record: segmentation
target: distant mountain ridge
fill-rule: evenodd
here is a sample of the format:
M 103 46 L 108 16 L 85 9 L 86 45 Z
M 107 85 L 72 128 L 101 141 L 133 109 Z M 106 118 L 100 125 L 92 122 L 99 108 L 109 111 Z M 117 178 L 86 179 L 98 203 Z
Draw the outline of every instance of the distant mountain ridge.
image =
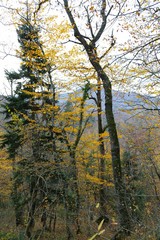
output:
M 160 97 L 152 97 L 148 95 L 140 95 L 134 92 L 126 92 L 113 90 L 112 95 L 113 93 L 113 109 L 116 121 L 118 122 L 122 120 L 123 121 L 127 120 L 131 115 L 132 113 L 128 111 L 135 108 L 135 111 L 140 111 L 145 110 L 147 109 L 155 111 L 157 108 L 157 111 L 160 115 Z M 64 93 L 60 95 L 60 105 L 65 103 L 70 94 Z M 103 90 L 101 93 L 102 103 L 102 107 L 104 111 L 105 108 L 105 98 Z M 0 115 L 0 125 L 4 125 L 4 116 L 1 112 Z M 0 96 L 0 105 L 2 104 L 3 104 L 5 100 L 5 96 L 1 95 Z M 95 92 L 92 93 L 93 97 L 97 96 L 96 95 Z M 92 103 L 90 102 L 94 100 L 88 100 L 88 103 Z M 0 113 L 2 109 L 0 106 L 0 107 Z

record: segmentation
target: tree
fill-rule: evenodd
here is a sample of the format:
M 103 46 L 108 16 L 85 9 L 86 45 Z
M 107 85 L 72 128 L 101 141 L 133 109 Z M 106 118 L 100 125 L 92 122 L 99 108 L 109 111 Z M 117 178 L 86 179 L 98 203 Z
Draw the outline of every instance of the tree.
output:
M 47 118 L 46 114 L 43 110 L 43 105 L 48 104 L 51 108 L 55 108 L 55 98 L 50 98 L 47 89 L 53 83 L 45 81 L 47 74 L 50 81 L 51 81 L 50 73 L 51 68 L 43 52 L 42 44 L 39 39 L 39 30 L 37 26 L 33 24 L 30 14 L 27 7 L 26 16 L 20 18 L 21 23 L 17 29 L 18 39 L 20 46 L 20 50 L 18 54 L 22 61 L 21 67 L 18 73 L 5 71 L 8 79 L 8 80 L 16 82 L 16 90 L 14 94 L 6 98 L 7 101 L 4 107 L 5 109 L 6 117 L 12 119 L 7 122 L 7 133 L 5 134 L 2 146 L 7 145 L 10 154 L 10 158 L 14 159 L 15 163 L 13 171 L 14 185 L 13 187 L 12 198 L 14 202 L 16 213 L 16 219 L 17 225 L 23 224 L 23 218 L 24 212 L 28 204 L 28 213 L 26 231 L 26 236 L 31 237 L 34 225 L 36 208 L 40 206 L 44 200 L 46 190 L 45 183 L 42 176 L 46 177 L 38 165 L 41 161 L 42 165 L 44 161 L 42 155 L 42 151 L 40 147 L 40 142 L 43 142 L 44 131 L 36 129 L 38 124 L 39 128 L 46 125 Z M 27 137 L 30 137 L 31 144 L 29 144 Z M 23 188 L 25 184 L 28 188 L 24 191 Z M 29 156 L 27 152 L 30 148 L 31 153 Z M 15 160 L 18 155 L 21 160 Z M 54 91 L 51 95 L 54 97 Z M 43 207 L 41 211 L 45 211 Z M 53 114 L 52 116 L 52 122 L 53 120 Z
M 76 150 L 88 121 L 85 109 L 85 102 L 87 98 L 88 89 L 86 84 L 83 90 L 80 98 L 80 102 L 76 102 L 76 110 L 70 114 L 76 116 L 75 129 L 72 126 L 72 120 L 65 121 L 64 116 L 70 113 L 62 113 L 57 116 L 60 108 L 57 104 L 55 90 L 55 86 L 52 81 L 51 65 L 49 59 L 54 62 L 51 54 L 46 57 L 43 46 L 39 36 L 39 30 L 32 20 L 27 8 L 26 16 L 21 18 L 21 23 L 17 30 L 20 47 L 18 54 L 22 61 L 21 67 L 19 72 L 6 72 L 8 80 L 17 83 L 16 90 L 11 96 L 7 98 L 7 102 L 4 107 L 6 115 L 15 124 L 9 127 L 9 121 L 7 124 L 7 130 L 11 132 L 4 137 L 3 145 L 10 146 L 13 148 L 9 150 L 14 157 L 15 164 L 14 169 L 14 183 L 12 197 L 15 205 L 17 225 L 23 224 L 24 215 L 28 218 L 25 231 L 27 236 L 30 238 L 34 236 L 34 227 L 37 220 L 38 222 L 42 213 L 43 231 L 45 230 L 50 210 L 54 211 L 56 204 L 63 204 L 66 211 L 66 222 L 68 238 L 71 238 L 74 233 L 69 229 L 69 221 L 76 220 L 76 229 L 77 233 L 80 231 L 79 216 L 80 203 L 78 185 L 78 173 L 76 161 Z M 70 160 L 68 161 L 63 154 L 65 148 L 67 155 Z M 17 140 L 10 139 L 11 133 L 16 136 Z M 75 130 L 74 141 L 71 129 Z M 47 46 L 45 49 L 48 54 L 49 51 Z M 84 115 L 86 119 L 84 123 Z M 36 218 L 35 214 L 39 215 Z
M 123 31 L 127 31 L 129 36 L 126 40 L 123 45 L 119 45 L 119 50 L 120 54 L 115 58 L 119 63 L 120 61 L 122 65 L 118 64 L 121 69 L 121 73 L 124 77 L 123 85 L 125 86 L 125 83 L 130 86 L 136 91 L 142 94 L 147 94 L 151 95 L 158 96 L 159 92 L 158 88 L 159 82 L 159 40 L 160 42 L 159 27 L 158 29 L 160 19 L 159 16 L 159 1 L 155 1 L 148 2 L 135 1 L 134 10 L 131 23 L 128 22 L 127 16 L 129 13 L 125 12 L 126 16 L 121 23 Z M 152 106 L 153 111 L 158 111 L 158 106 Z
M 115 59 L 111 51 L 115 49 L 116 44 L 114 32 L 110 30 L 113 22 L 122 17 L 141 17 L 140 9 L 145 12 L 150 10 L 157 19 L 157 12 L 147 6 L 144 2 L 136 1 L 132 14 L 125 8 L 129 1 L 112 1 L 108 2 L 103 0 L 81 1 L 78 6 L 77 1 L 56 1 L 67 12 L 71 25 L 65 22 L 57 24 L 55 16 L 46 16 L 45 2 L 53 3 L 55 2 L 47 1 L 37 1 L 35 5 L 27 5 L 27 9 L 32 9 L 25 17 L 21 15 L 21 21 L 17 31 L 21 50 L 17 52 L 22 61 L 21 69 L 17 72 L 6 71 L 7 79 L 16 85 L 16 91 L 12 91 L 12 95 L 7 98 L 7 104 L 3 105 L 8 118 L 7 131 L 4 137 L 3 145 L 7 147 L 14 162 L 14 183 L 12 197 L 15 203 L 16 212 L 18 221 L 23 223 L 23 216 L 26 220 L 25 231 L 29 238 L 38 238 L 42 233 L 48 237 L 46 230 L 53 228 L 56 237 L 62 236 L 70 239 L 82 237 L 86 237 L 86 231 L 90 235 L 91 225 L 95 226 L 94 215 L 99 223 L 102 219 L 108 221 L 108 213 L 111 224 L 117 223 L 114 221 L 115 211 L 119 219 L 118 224 L 119 230 L 111 239 L 123 239 L 131 232 L 131 223 L 138 230 L 138 223 L 147 223 L 144 219 L 148 212 L 155 208 L 151 206 L 152 200 L 147 200 L 147 193 L 156 196 L 158 204 L 158 182 L 159 176 L 158 159 L 151 145 L 147 143 L 159 136 L 153 130 L 153 124 L 159 125 L 153 118 L 148 121 L 146 116 L 139 111 L 151 109 L 155 114 L 159 111 L 158 100 L 143 95 L 137 107 L 130 102 L 130 107 L 135 109 L 139 116 L 130 133 L 126 134 L 127 125 L 123 128 L 121 144 L 125 146 L 121 151 L 125 153 L 120 159 L 120 151 L 118 134 L 113 112 L 113 99 L 112 92 L 113 82 L 121 80 L 124 87 L 128 79 L 133 80 L 137 79 L 156 78 L 155 90 L 157 90 L 158 76 L 158 62 L 151 59 L 157 59 L 158 40 L 153 39 L 156 43 L 151 51 L 150 42 L 145 46 L 127 50 L 128 55 L 120 53 L 118 57 L 119 62 L 115 63 Z M 103 119 L 103 109 L 101 95 L 104 91 L 105 101 L 105 119 Z M 147 123 L 149 128 L 150 137 L 144 134 L 143 127 L 147 128 Z M 132 57 L 133 62 L 125 62 L 124 56 Z M 43 28 L 38 21 L 38 17 L 43 15 Z M 58 92 L 73 91 L 65 97 Z M 107 234 L 111 236 L 110 225 L 105 225 L 109 230 Z M 74 40 L 68 40 L 72 35 L 72 28 L 74 33 Z M 85 226 L 84 219 L 88 219 L 89 226 Z M 59 231 L 66 226 L 66 234 Z M 127 65 L 128 73 L 121 71 Z M 94 205 L 100 206 L 94 214 Z M 108 150 L 108 138 L 110 142 L 110 154 Z M 77 44 L 71 49 L 71 42 Z M 66 48 L 66 43 L 69 43 L 70 50 Z M 146 191 L 147 182 L 151 184 Z M 139 63 L 143 68 L 137 69 Z M 141 123 L 143 117 L 146 123 Z M 108 32 L 109 38 L 105 39 Z M 38 224 L 42 229 L 37 229 Z M 129 6 L 133 7 L 133 2 Z M 121 131 L 121 126 L 117 129 Z M 146 196 L 136 196 L 141 194 Z M 97 213 L 101 215 L 97 218 Z
M 107 14 L 106 11 L 107 6 L 106 1 L 101 1 L 100 18 L 103 20 L 99 28 L 96 32 L 96 34 L 93 33 L 94 31 L 91 24 L 91 16 L 89 15 L 89 11 L 85 10 L 88 18 L 88 25 L 91 33 L 91 37 L 87 36 L 87 37 L 82 34 L 79 29 L 76 23 L 75 18 L 69 6 L 69 1 L 64 0 L 64 7 L 67 14 L 70 22 L 73 28 L 75 38 L 77 39 L 80 44 L 84 47 L 87 54 L 90 62 L 97 73 L 99 77 L 102 81 L 105 94 L 105 111 L 109 134 L 111 147 L 112 162 L 113 166 L 114 182 L 117 195 L 118 199 L 118 208 L 119 216 L 120 220 L 121 232 L 129 232 L 130 228 L 129 218 L 128 213 L 125 202 L 125 190 L 123 182 L 122 170 L 121 169 L 120 150 L 117 132 L 116 126 L 113 113 L 112 104 L 112 87 L 111 82 L 108 76 L 101 65 L 100 61 L 100 57 L 98 56 L 97 49 L 97 42 L 100 38 L 105 29 L 108 17 L 113 7 L 114 6 L 110 6 Z M 111 46 L 115 45 L 112 41 Z M 93 5 L 93 9 L 94 8 L 98 7 Z M 92 8 L 89 9 L 92 11 Z M 117 237 L 114 238 L 117 239 Z

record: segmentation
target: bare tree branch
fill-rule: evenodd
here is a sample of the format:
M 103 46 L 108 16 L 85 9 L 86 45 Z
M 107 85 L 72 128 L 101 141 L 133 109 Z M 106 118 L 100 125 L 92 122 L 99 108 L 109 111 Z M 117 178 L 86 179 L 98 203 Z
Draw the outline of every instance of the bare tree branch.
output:
M 74 36 L 81 42 L 83 46 L 88 46 L 87 42 L 86 41 L 82 35 L 81 34 L 74 19 L 72 14 L 68 5 L 68 0 L 64 0 L 64 6 L 67 14 L 72 25 L 74 32 Z
M 94 40 L 95 35 L 94 37 L 93 29 L 91 23 L 91 17 L 89 16 L 89 12 L 87 8 L 85 7 L 87 14 L 88 24 L 91 34 L 91 35 Z
M 46 4 L 44 3 L 49 2 L 49 0 L 42 0 L 41 2 L 40 0 L 37 8 L 34 13 L 34 18 L 35 16 L 40 10 L 43 4 Z
M 111 6 L 107 14 L 105 14 L 106 6 L 106 1 L 104 0 L 102 2 L 101 17 L 102 15 L 102 23 L 100 28 L 97 34 L 93 40 L 94 43 L 96 43 L 100 38 L 102 34 L 103 33 L 106 26 L 107 21 L 107 17 L 108 17 L 113 7 L 113 5 Z

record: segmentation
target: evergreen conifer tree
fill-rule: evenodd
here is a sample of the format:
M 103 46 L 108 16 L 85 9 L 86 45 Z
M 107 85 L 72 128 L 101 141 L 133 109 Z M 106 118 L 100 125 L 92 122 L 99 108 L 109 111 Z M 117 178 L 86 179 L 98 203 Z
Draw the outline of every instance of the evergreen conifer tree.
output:
M 6 125 L 6 132 L 3 137 L 1 145 L 2 147 L 6 146 L 9 154 L 9 158 L 13 160 L 14 164 L 13 171 L 13 182 L 12 199 L 14 204 L 16 217 L 16 225 L 24 225 L 23 217 L 26 211 L 27 222 L 26 227 L 26 235 L 31 239 L 35 221 L 35 210 L 42 204 L 40 216 L 43 216 L 42 222 L 44 227 L 46 222 L 45 215 L 45 205 L 43 208 L 43 203 L 45 198 L 46 188 L 44 182 L 47 175 L 42 166 L 44 161 L 46 161 L 43 153 L 44 149 L 42 146 L 47 137 L 44 130 L 40 130 L 37 126 L 45 126 L 46 121 L 48 121 L 46 114 L 43 110 L 45 104 L 53 105 L 54 99 L 50 100 L 50 95 L 48 90 L 49 82 L 48 84 L 47 73 L 49 76 L 50 67 L 45 57 L 39 35 L 39 30 L 37 26 L 33 24 L 31 18 L 27 12 L 26 17 L 21 18 L 19 26 L 17 30 L 18 40 L 20 47 L 18 54 L 21 59 L 21 65 L 18 72 L 12 71 L 6 71 L 6 76 L 8 80 L 15 85 L 15 91 L 12 91 L 11 96 L 7 96 L 5 102 L 2 107 L 7 120 Z M 15 157 L 20 156 L 18 161 Z

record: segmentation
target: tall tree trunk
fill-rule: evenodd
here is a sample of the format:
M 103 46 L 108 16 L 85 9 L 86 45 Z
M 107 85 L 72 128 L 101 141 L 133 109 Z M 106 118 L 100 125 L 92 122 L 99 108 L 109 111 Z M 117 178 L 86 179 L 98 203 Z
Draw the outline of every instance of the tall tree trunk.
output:
M 75 219 L 76 229 L 76 234 L 79 234 L 81 232 L 80 227 L 79 218 L 80 202 L 79 190 L 78 183 L 78 171 L 76 161 L 75 155 L 75 151 L 74 151 L 70 153 L 71 159 L 71 176 L 73 180 L 72 179 L 73 183 L 73 189 L 74 199 L 75 197 L 74 202 Z
M 36 182 L 37 181 L 36 177 L 32 176 L 31 178 L 30 189 L 30 197 L 31 199 L 29 205 L 28 216 L 26 230 L 26 236 L 30 239 L 32 239 L 33 236 L 32 235 L 34 229 L 35 223 L 35 218 L 36 202 L 37 195 Z
M 89 51 L 88 54 L 89 54 L 90 60 L 95 69 L 103 83 L 104 92 L 105 96 L 105 113 L 108 126 L 111 150 L 112 162 L 114 181 L 115 188 L 118 199 L 118 209 L 119 215 L 120 225 L 123 230 L 128 232 L 130 228 L 130 220 L 129 215 L 127 209 L 125 198 L 125 187 L 123 183 L 123 179 L 121 167 L 120 150 L 119 142 L 118 137 L 116 125 L 114 118 L 112 104 L 112 88 L 111 83 L 108 77 L 102 68 L 99 63 L 99 61 L 94 61 L 95 57 Z
M 102 81 L 104 90 L 105 98 L 105 113 L 108 126 L 111 150 L 112 161 L 112 165 L 114 178 L 114 183 L 118 201 L 117 209 L 119 214 L 119 220 L 122 234 L 118 235 L 117 239 L 124 239 L 123 233 L 129 233 L 130 225 L 130 220 L 125 201 L 125 186 L 124 188 L 122 173 L 121 168 L 120 149 L 118 137 L 117 130 L 113 113 L 112 102 L 112 87 L 111 82 L 109 78 L 100 64 L 100 60 L 97 54 L 96 43 L 100 38 L 105 28 L 108 16 L 113 7 L 112 5 L 109 11 L 106 16 L 106 1 L 104 0 L 101 1 L 102 4 L 100 13 L 102 18 L 102 23 L 95 37 L 92 33 L 92 41 L 89 37 L 90 41 L 89 44 L 86 40 L 87 37 L 84 37 L 80 32 L 68 4 L 68 0 L 63 0 L 64 4 L 65 10 L 73 27 L 74 35 L 81 44 L 85 49 L 90 61 L 98 76 Z M 110 48 L 111 48 L 114 43 L 112 43 Z
M 97 106 L 98 128 L 99 140 L 100 146 L 99 144 L 99 149 L 101 156 L 99 160 L 99 178 L 103 181 L 105 180 L 106 172 L 106 162 L 104 155 L 105 157 L 105 148 L 103 138 L 101 135 L 104 131 L 103 128 L 102 119 L 102 114 L 101 116 L 102 111 L 102 107 L 101 90 L 101 82 L 99 78 L 98 77 L 97 84 L 98 86 L 96 96 L 97 94 Z M 104 219 L 107 217 L 106 206 L 106 188 L 103 183 L 100 187 L 99 191 L 100 199 L 100 218 Z
M 68 170 L 68 171 L 64 184 L 64 199 L 66 215 L 66 221 L 67 239 L 69 240 L 74 239 L 74 235 L 75 236 L 81 232 L 79 220 L 80 200 L 78 184 L 78 173 L 76 161 L 75 156 L 75 151 L 73 150 L 71 150 L 69 154 L 70 154 L 70 164 Z

